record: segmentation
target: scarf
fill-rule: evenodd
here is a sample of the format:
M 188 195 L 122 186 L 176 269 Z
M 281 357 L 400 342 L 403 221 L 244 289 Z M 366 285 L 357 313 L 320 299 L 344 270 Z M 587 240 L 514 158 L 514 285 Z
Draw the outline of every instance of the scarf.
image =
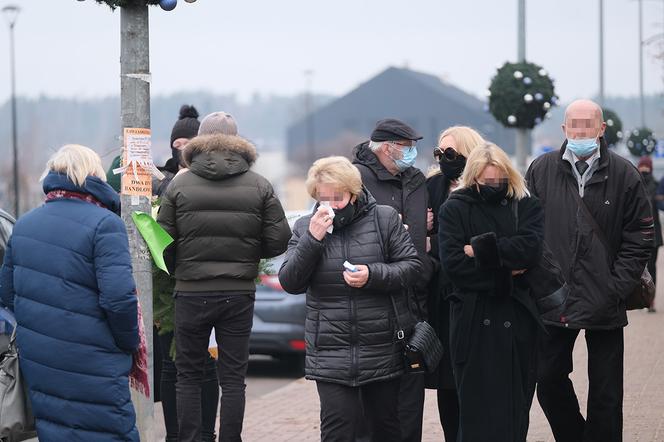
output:
M 141 304 L 137 301 L 138 323 L 140 341 L 138 349 L 132 354 L 132 365 L 129 376 L 130 384 L 131 387 L 140 392 L 149 398 L 150 396 L 150 391 L 148 367 L 148 359 L 147 342 L 144 325 Z
M 88 202 L 102 208 L 108 208 L 94 197 L 90 194 L 59 189 L 48 192 L 46 196 L 46 201 L 50 201 L 58 199 L 76 199 Z

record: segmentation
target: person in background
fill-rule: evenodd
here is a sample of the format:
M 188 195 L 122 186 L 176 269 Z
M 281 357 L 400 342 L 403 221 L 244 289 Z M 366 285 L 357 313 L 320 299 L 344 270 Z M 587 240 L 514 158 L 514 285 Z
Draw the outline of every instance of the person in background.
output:
M 135 413 L 130 394 L 130 384 L 149 396 L 145 335 L 139 332 L 139 310 L 125 225 L 119 215 L 120 198 L 108 184 L 99 156 L 91 149 L 78 145 L 65 145 L 49 159 L 42 179 L 46 203 L 22 216 L 17 222 L 7 248 L 0 276 L 0 299 L 15 315 L 18 324 L 17 339 L 21 370 L 28 388 L 39 441 L 139 441 Z
M 638 163 L 638 169 L 641 174 L 647 195 L 650 199 L 653 215 L 655 236 L 650 258 L 648 262 L 648 269 L 655 283 L 657 282 L 657 263 L 658 249 L 663 245 L 663 241 L 659 213 L 657 195 L 658 189 L 660 184 L 653 174 L 653 164 L 650 156 L 642 156 Z M 653 299 L 653 304 L 647 309 L 651 313 L 655 313 L 656 311 Z
M 257 159 L 256 147 L 242 137 L 217 132 L 206 135 L 209 122 L 218 122 L 216 118 L 207 116 L 199 127 L 200 135 L 189 141 L 181 156 L 188 172 L 176 174 L 162 197 L 157 221 L 174 239 L 174 243 L 165 253 L 165 260 L 175 276 L 175 325 L 177 382 L 176 391 L 180 442 L 199 442 L 201 437 L 201 390 L 210 334 L 213 328 L 219 347 L 218 374 L 222 392 L 221 405 L 220 441 L 241 441 L 245 404 L 245 382 L 249 353 L 249 337 L 252 326 L 256 279 L 260 259 L 278 256 L 286 250 L 291 233 L 284 211 L 269 181 L 250 169 Z
M 422 263 L 422 273 L 410 289 L 409 300 L 409 307 L 413 314 L 423 320 L 427 319 L 428 284 L 432 274 L 432 264 L 427 252 L 427 229 L 433 225 L 433 214 L 428 208 L 428 199 L 425 175 L 414 165 L 417 155 L 416 142 L 422 138 L 414 129 L 402 121 L 394 119 L 384 119 L 377 122 L 369 140 L 355 147 L 353 151 L 353 162 L 360 171 L 363 183 L 375 199 L 378 204 L 391 206 L 400 214 Z M 400 392 L 399 409 L 402 437 L 405 442 L 416 442 L 421 440 L 425 387 L 425 373 L 404 375 Z
M 154 319 L 156 324 L 155 343 L 155 385 L 159 385 L 159 397 L 162 403 L 166 433 L 165 442 L 178 442 L 178 428 L 176 388 L 177 372 L 173 357 L 174 347 L 175 302 L 173 298 L 176 280 L 170 275 L 153 266 L 153 293 Z M 182 153 L 189 140 L 197 136 L 200 124 L 198 120 L 199 113 L 193 105 L 182 105 L 179 112 L 179 117 L 172 129 L 170 139 L 172 156 L 160 170 L 165 176 L 161 181 L 153 179 L 153 194 L 159 198 L 163 195 L 171 181 L 183 166 Z M 211 442 L 216 440 L 215 427 L 219 395 L 219 390 L 215 359 L 208 355 L 204 363 L 201 391 L 201 409 L 202 417 L 201 442 Z
M 438 236 L 438 218 L 441 207 L 451 193 L 458 185 L 468 158 L 473 150 L 486 143 L 480 134 L 470 127 L 454 126 L 445 130 L 439 135 L 437 145 L 432 153 L 439 167 L 426 180 L 429 198 L 429 207 L 434 215 L 433 224 L 429 230 L 430 255 L 436 270 L 431 280 L 428 302 L 428 321 L 435 328 L 444 348 L 449 349 L 449 328 L 450 302 L 446 299 L 453 291 L 453 285 L 440 264 Z M 459 422 L 459 406 L 449 351 L 445 351 L 442 359 L 436 371 L 427 377 L 427 388 L 437 388 L 437 402 L 440 420 L 445 436 L 445 440 L 456 442 Z
M 321 440 L 355 442 L 363 412 L 372 442 L 401 442 L 401 435 L 398 408 L 400 381 L 404 371 L 401 329 L 409 336 L 413 323 L 408 313 L 406 295 L 408 288 L 418 278 L 421 267 L 416 250 L 396 211 L 391 207 L 379 205 L 363 185 L 359 170 L 344 157 L 330 157 L 317 160 L 309 170 L 306 183 L 308 192 L 317 202 L 312 214 L 297 220 L 279 276 L 282 287 L 290 294 L 306 293 L 307 312 L 305 330 L 306 352 L 305 375 L 316 382 L 321 408 Z M 354 268 L 344 270 L 344 262 L 350 263 Z
M 526 279 L 523 275 L 540 258 L 543 247 L 543 212 L 536 198 L 530 196 L 523 178 L 511 163 L 506 153 L 492 143 L 474 149 L 469 155 L 458 189 L 452 192 L 440 211 L 439 228 L 439 253 L 441 264 L 454 287 L 450 295 L 450 350 L 459 400 L 459 426 L 457 440 L 467 442 L 526 442 L 530 409 L 535 390 L 538 324 L 539 316 Z
M 158 169 L 166 176 L 161 180 L 153 179 L 153 195 L 160 196 L 164 193 L 168 185 L 174 177 L 183 166 L 182 159 L 182 153 L 189 140 L 197 136 L 200 125 L 198 118 L 199 114 L 196 108 L 192 105 L 181 105 L 178 119 L 171 130 L 170 141 L 171 157 L 166 161 L 165 165 Z

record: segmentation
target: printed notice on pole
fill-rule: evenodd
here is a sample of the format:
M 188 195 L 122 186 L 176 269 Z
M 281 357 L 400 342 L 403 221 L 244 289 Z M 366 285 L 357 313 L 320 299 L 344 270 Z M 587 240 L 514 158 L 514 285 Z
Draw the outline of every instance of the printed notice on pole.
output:
M 157 176 L 160 180 L 164 177 L 154 164 L 151 155 L 151 130 L 143 128 L 124 128 L 124 141 L 123 166 L 113 171 L 115 173 L 123 173 L 122 178 L 122 188 L 121 193 L 125 195 L 140 196 L 145 196 L 150 197 L 152 194 L 152 175 Z

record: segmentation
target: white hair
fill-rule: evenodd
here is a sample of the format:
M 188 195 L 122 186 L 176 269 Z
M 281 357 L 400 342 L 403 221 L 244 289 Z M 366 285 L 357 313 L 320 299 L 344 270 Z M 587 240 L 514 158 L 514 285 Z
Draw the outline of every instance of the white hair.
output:
M 376 152 L 382 145 L 386 143 L 391 143 L 387 141 L 374 141 L 370 140 L 368 146 L 369 147 L 371 151 Z
M 96 152 L 89 148 L 81 145 L 69 144 L 60 148 L 48 161 L 45 170 L 40 179 L 43 180 L 49 172 L 53 171 L 64 174 L 77 186 L 83 186 L 88 176 L 95 176 L 106 182 L 106 175 L 99 156 Z

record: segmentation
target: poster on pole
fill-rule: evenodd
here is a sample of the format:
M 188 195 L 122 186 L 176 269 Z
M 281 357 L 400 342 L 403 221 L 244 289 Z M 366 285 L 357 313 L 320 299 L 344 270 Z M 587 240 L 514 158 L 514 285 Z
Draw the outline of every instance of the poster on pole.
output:
M 121 190 L 121 194 L 136 197 L 142 196 L 151 197 L 152 193 L 152 175 L 162 180 L 164 176 L 157 168 L 153 162 L 151 154 L 151 130 L 144 128 L 124 128 L 124 135 L 123 166 L 113 171 L 115 173 L 122 173 Z

